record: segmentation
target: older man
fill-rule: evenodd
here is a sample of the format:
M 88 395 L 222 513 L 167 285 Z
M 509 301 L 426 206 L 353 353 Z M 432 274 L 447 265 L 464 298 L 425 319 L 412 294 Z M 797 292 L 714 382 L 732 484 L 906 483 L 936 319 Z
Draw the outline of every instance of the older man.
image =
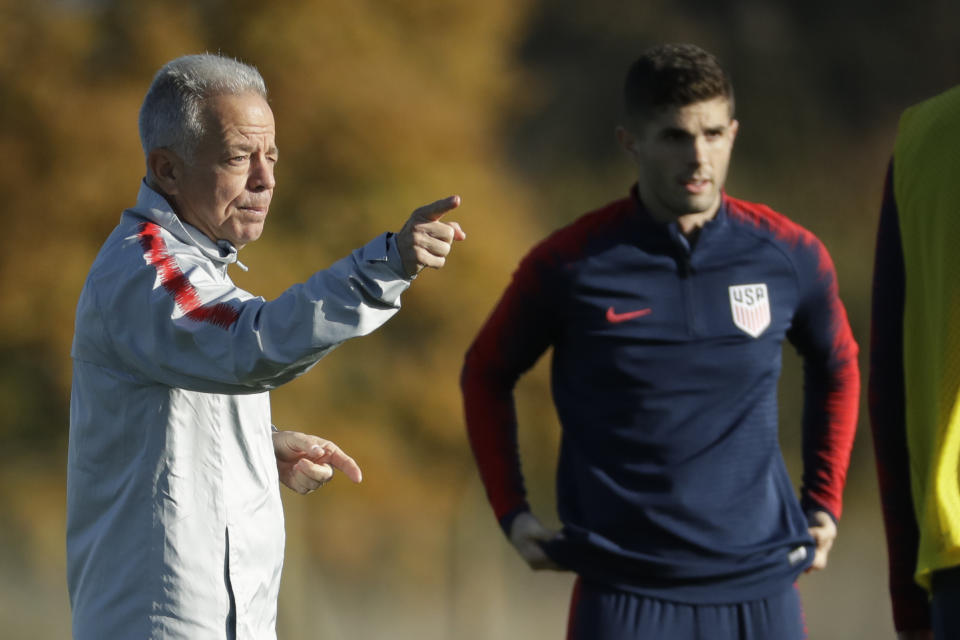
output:
M 343 341 L 373 331 L 399 310 L 401 294 L 422 267 L 441 267 L 454 241 L 465 237 L 458 224 L 438 219 L 460 203 L 456 195 L 416 210 L 398 234 L 384 234 L 270 302 L 235 287 L 227 272 L 242 247 L 260 237 L 275 187 L 274 167 L 278 157 L 274 121 L 261 75 L 250 66 L 213 54 L 174 59 L 158 72 L 145 98 L 139 119 L 147 168 L 136 206 L 126 211 L 94 261 L 78 304 L 72 357 L 74 362 L 68 471 L 68 580 L 75 638 L 273 638 L 285 535 L 278 481 L 303 494 L 323 485 L 337 467 L 355 482 L 362 477 L 356 463 L 332 443 L 313 435 L 272 429 L 268 391 L 300 375 Z

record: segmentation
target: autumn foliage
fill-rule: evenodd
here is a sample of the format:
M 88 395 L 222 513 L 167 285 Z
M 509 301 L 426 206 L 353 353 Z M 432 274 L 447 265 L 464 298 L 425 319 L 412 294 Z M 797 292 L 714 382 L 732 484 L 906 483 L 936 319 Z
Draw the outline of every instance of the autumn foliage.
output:
M 622 73 L 640 50 L 656 42 L 688 39 L 715 51 L 732 71 L 742 125 L 729 188 L 735 196 L 768 202 L 819 234 L 833 254 L 857 340 L 867 346 L 869 282 L 876 211 L 897 115 L 903 107 L 960 80 L 960 58 L 953 30 L 960 10 L 944 2 L 906 14 L 895 2 L 837 4 L 815 0 L 794 7 L 690 0 L 679 2 L 475 0 L 174 0 L 0 0 L 0 194 L 4 212 L 0 251 L 0 504 L 8 524 L 0 527 L 0 543 L 15 558 L 8 583 L 62 585 L 64 480 L 71 368 L 69 355 L 76 299 L 94 255 L 124 209 L 133 204 L 144 171 L 136 124 L 139 105 L 155 70 L 174 56 L 205 51 L 222 52 L 258 66 L 267 82 L 278 128 L 277 191 L 263 237 L 240 254 L 250 273 L 231 272 L 238 285 L 269 299 L 384 230 L 396 230 L 416 206 L 457 192 L 464 202 L 452 215 L 468 233 L 442 272 L 424 272 L 405 297 L 401 313 L 377 334 L 342 346 L 307 375 L 274 393 L 274 421 L 332 438 L 360 462 L 366 480 L 357 488 L 339 481 L 308 499 L 287 495 L 288 555 L 280 624 L 300 628 L 292 607 L 314 603 L 296 590 L 322 573 L 363 592 L 375 584 L 427 587 L 453 580 L 451 567 L 472 567 L 468 545 L 500 535 L 483 502 L 464 432 L 458 385 L 461 357 L 527 248 L 552 229 L 627 192 L 633 173 L 612 142 Z M 548 512 L 557 434 L 543 362 L 517 390 L 533 502 Z M 788 369 L 782 410 L 784 443 L 797 444 L 799 377 Z M 859 443 L 850 481 L 872 477 L 869 448 Z

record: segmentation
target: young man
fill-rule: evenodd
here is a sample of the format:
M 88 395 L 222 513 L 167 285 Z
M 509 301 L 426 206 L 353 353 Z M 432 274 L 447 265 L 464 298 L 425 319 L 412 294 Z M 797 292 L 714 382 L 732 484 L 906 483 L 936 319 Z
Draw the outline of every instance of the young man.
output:
M 960 270 L 958 206 L 960 161 L 960 86 L 905 110 L 902 117 L 887 180 L 878 228 L 873 289 L 871 353 L 869 393 L 871 418 L 888 545 L 890 584 L 894 623 L 901 640 L 950 639 L 960 637 L 960 487 L 957 474 L 960 463 L 960 334 L 957 278 Z
M 529 253 L 466 356 L 462 382 L 469 438 L 494 511 L 510 541 L 533 568 L 562 568 L 579 574 L 570 608 L 570 638 L 799 639 L 806 634 L 795 580 L 805 569 L 825 567 L 841 512 L 842 494 L 856 423 L 859 386 L 856 351 L 828 253 L 813 235 L 767 207 L 731 198 L 722 192 L 737 128 L 731 82 L 712 55 L 692 45 L 666 45 L 649 50 L 630 68 L 625 85 L 626 114 L 616 139 L 636 164 L 638 178 L 630 196 L 590 213 L 546 239 Z M 561 532 L 550 531 L 529 511 L 520 468 L 512 390 L 518 378 L 551 346 L 553 396 L 563 430 L 557 485 Z M 794 494 L 778 445 L 776 394 L 785 337 L 804 358 L 804 476 L 800 502 Z
M 271 429 L 269 390 L 304 373 L 341 342 L 373 331 L 399 311 L 400 297 L 421 267 L 442 267 L 454 241 L 465 237 L 457 224 L 438 220 L 460 202 L 453 196 L 416 210 L 398 234 L 384 234 L 270 302 L 235 287 L 227 272 L 243 246 L 260 238 L 276 184 L 273 170 L 278 158 L 274 120 L 263 80 L 255 68 L 214 54 L 173 59 L 158 72 L 140 110 L 140 130 L 147 167 L 136 206 L 125 212 L 93 263 L 78 304 L 72 356 L 74 361 L 67 485 L 67 573 L 75 640 L 114 638 L 200 639 L 275 638 L 277 600 L 284 548 L 284 525 L 278 482 L 305 494 L 328 482 L 335 467 L 359 483 L 361 469 L 333 443 L 304 433 Z

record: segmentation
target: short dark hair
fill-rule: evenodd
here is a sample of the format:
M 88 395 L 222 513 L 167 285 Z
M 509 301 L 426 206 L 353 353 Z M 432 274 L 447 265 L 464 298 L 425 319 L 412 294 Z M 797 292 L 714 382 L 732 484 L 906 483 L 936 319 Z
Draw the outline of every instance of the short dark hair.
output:
M 694 103 L 721 97 L 729 101 L 731 118 L 734 110 L 734 95 L 731 80 L 714 55 L 692 44 L 664 44 L 648 49 L 632 64 L 627 74 L 624 86 L 624 98 L 626 117 L 632 119 L 646 119 L 660 109 L 686 106 Z

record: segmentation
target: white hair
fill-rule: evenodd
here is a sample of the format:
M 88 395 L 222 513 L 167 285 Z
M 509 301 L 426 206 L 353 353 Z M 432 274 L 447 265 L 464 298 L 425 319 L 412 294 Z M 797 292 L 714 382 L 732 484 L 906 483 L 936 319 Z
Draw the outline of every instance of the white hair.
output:
M 205 100 L 218 95 L 239 95 L 252 92 L 267 100 L 267 90 L 264 80 L 256 68 L 229 57 L 207 53 L 180 57 L 165 64 L 156 74 L 142 104 L 139 115 L 139 131 L 144 154 L 148 155 L 153 149 L 164 148 L 172 150 L 185 160 L 189 161 L 204 133 L 204 123 L 201 115 Z

